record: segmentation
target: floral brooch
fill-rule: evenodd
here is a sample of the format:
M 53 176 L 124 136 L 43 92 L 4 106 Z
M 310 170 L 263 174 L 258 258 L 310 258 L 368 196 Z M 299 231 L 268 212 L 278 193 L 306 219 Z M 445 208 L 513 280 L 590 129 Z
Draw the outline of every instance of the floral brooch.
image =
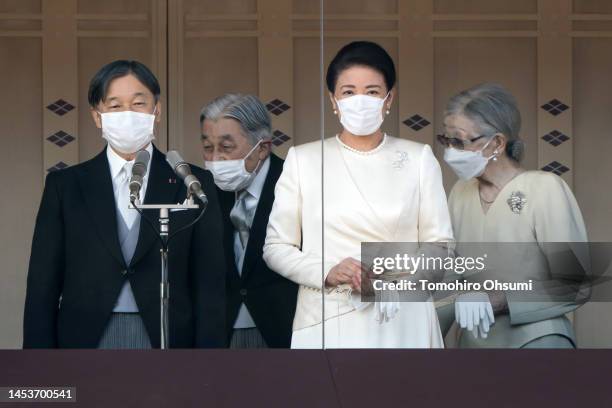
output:
M 393 167 L 398 170 L 403 168 L 404 167 L 404 163 L 408 158 L 408 153 L 404 151 L 397 150 L 396 153 L 397 156 L 397 160 L 393 161 L 392 164 Z
M 507 201 L 508 204 L 512 212 L 516 214 L 520 214 L 523 209 L 525 208 L 527 201 L 525 197 L 525 194 L 520 191 L 513 191 Z

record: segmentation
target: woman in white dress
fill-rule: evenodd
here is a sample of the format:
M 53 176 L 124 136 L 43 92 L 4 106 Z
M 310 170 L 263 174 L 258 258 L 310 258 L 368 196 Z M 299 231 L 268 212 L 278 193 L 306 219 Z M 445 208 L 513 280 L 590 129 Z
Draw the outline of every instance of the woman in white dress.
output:
M 430 301 L 396 303 L 362 303 L 360 297 L 362 269 L 361 258 L 361 242 L 447 242 L 452 240 L 452 229 L 439 165 L 432 152 L 430 146 L 385 135 L 380 129 L 384 116 L 388 114 L 394 95 L 395 73 L 393 61 L 379 45 L 369 42 L 353 42 L 341 49 L 329 66 L 326 81 L 333 107 L 343 127 L 342 132 L 333 137 L 291 148 L 287 155 L 283 172 L 276 186 L 274 205 L 270 216 L 264 250 L 264 258 L 270 268 L 300 285 L 293 327 L 292 348 L 426 348 L 444 347 L 434 306 Z

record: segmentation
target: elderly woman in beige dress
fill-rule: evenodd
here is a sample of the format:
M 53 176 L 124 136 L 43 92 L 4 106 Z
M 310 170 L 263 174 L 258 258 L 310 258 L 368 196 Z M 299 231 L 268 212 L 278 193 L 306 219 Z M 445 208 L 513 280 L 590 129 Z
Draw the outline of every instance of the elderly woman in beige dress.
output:
M 427 348 L 442 347 L 443 343 L 433 302 L 361 302 L 361 242 L 443 242 L 452 240 L 452 230 L 439 165 L 432 152 L 430 146 L 389 136 L 381 130 L 381 125 L 390 108 L 394 96 L 395 70 L 391 58 L 379 45 L 368 42 L 354 42 L 341 49 L 329 66 L 327 83 L 333 107 L 344 129 L 337 136 L 291 148 L 288 153 L 282 174 L 276 186 L 274 205 L 270 216 L 263 256 L 270 268 L 300 285 L 293 327 L 292 348 Z M 324 324 L 325 340 L 322 344 Z
M 448 103 L 444 120 L 445 134 L 438 137 L 445 148 L 445 160 L 460 178 L 451 191 L 449 198 L 449 208 L 458 249 L 464 243 L 476 242 L 533 244 L 531 246 L 507 245 L 508 249 L 520 254 L 496 269 L 489 277 L 501 280 L 530 281 L 551 287 L 564 287 L 556 279 L 555 255 L 546 250 L 546 243 L 564 243 L 587 242 L 587 235 L 582 215 L 572 192 L 562 178 L 550 172 L 525 170 L 520 163 L 524 145 L 520 137 L 521 117 L 514 97 L 501 86 L 494 84 L 482 84 L 457 94 Z M 525 301 L 511 291 L 490 291 L 482 299 L 494 313 L 494 322 L 487 333 L 459 331 L 458 346 L 463 347 L 519 347 L 568 348 L 575 347 L 576 342 L 572 325 L 565 315 L 579 307 L 586 299 L 578 294 L 569 301 L 544 301 L 545 296 L 533 297 L 538 301 Z M 576 251 L 576 259 L 587 263 L 580 251 Z M 520 248 L 531 248 L 522 254 Z M 464 303 L 475 307 L 475 303 Z

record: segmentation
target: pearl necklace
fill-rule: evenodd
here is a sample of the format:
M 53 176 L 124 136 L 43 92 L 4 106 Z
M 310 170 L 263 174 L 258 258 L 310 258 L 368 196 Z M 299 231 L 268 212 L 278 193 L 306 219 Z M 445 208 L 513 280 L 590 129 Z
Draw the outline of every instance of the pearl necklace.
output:
M 361 151 L 347 145 L 341 140 L 338 134 L 336 135 L 336 139 L 342 147 L 354 153 L 361 155 L 370 155 L 375 153 L 382 149 L 383 145 L 384 146 L 387 139 L 387 134 L 385 133 L 384 132 L 382 141 L 374 149 L 366 151 Z

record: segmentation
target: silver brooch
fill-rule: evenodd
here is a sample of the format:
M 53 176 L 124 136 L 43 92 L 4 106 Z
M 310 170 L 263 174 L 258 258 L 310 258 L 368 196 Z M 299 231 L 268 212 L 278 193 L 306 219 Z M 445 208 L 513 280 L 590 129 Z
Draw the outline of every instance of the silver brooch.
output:
M 408 153 L 404 151 L 398 151 L 400 150 L 396 151 L 397 159 L 398 160 L 393 161 L 392 164 L 393 167 L 398 170 L 404 167 L 404 163 L 408 158 Z
M 515 191 L 511 193 L 510 198 L 508 198 L 507 202 L 512 212 L 516 214 L 520 214 L 523 209 L 526 205 L 527 201 L 525 197 L 525 194 L 520 191 Z

